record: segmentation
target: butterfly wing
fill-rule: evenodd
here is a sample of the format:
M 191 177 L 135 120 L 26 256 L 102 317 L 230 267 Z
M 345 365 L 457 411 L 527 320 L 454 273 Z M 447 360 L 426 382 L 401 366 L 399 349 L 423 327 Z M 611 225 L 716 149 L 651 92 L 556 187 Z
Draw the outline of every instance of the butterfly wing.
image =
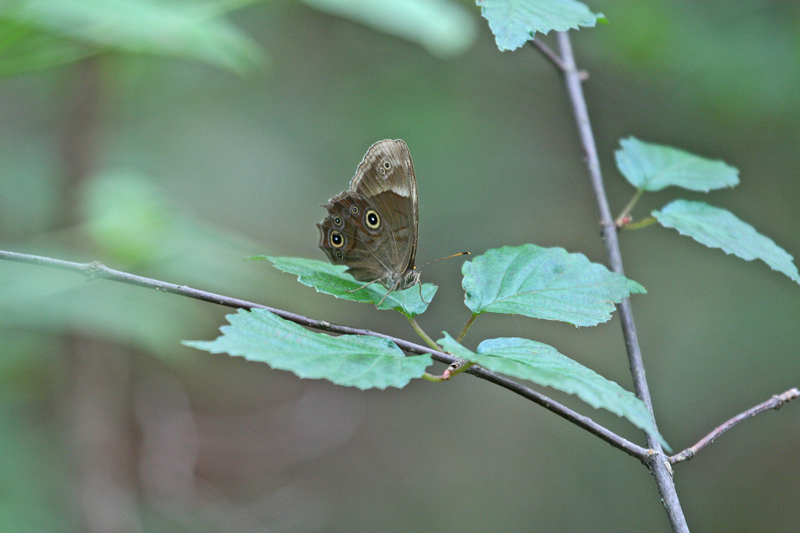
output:
M 348 190 L 330 200 L 327 207 L 329 215 L 318 226 L 320 233 L 319 246 L 333 264 L 344 264 L 348 266 L 347 272 L 357 280 L 367 282 L 378 280 L 385 285 L 391 278 L 391 265 L 382 252 L 382 232 L 370 229 L 362 222 L 364 214 L 372 210 L 372 203 Z
M 372 145 L 367 152 L 350 184 L 351 190 L 370 201 L 378 212 L 387 220 L 386 229 L 387 236 L 385 240 L 388 247 L 387 253 L 395 270 L 401 272 L 413 268 L 418 236 L 418 205 L 416 180 L 413 165 L 408 147 L 404 140 L 382 140 Z
M 416 181 L 409 150 L 403 140 L 383 140 L 370 147 L 351 181 L 350 189 L 331 199 L 327 205 L 328 215 L 318 226 L 320 230 L 320 247 L 334 264 L 346 264 L 351 275 L 358 280 L 368 282 L 379 280 L 387 288 L 404 289 L 419 281 L 414 266 L 418 229 L 418 211 Z

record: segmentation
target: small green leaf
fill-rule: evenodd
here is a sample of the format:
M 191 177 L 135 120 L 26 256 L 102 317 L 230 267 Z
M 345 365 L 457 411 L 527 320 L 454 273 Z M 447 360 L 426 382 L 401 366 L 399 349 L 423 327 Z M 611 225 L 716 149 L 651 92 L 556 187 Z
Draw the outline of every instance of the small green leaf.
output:
M 501 51 L 517 49 L 533 38 L 536 32 L 547 34 L 550 30 L 561 32 L 582 27 L 594 27 L 597 21 L 605 21 L 603 14 L 593 14 L 585 4 L 572 0 L 478 0 L 483 17 L 488 21 L 490 29 L 494 33 L 497 46 Z
M 432 362 L 430 355 L 410 356 L 406 357 L 396 345 L 387 339 L 368 336 L 344 335 L 336 337 L 331 335 L 312 332 L 301 326 L 283 319 L 264 309 L 253 309 L 252 311 L 240 310 L 235 314 L 226 315 L 230 325 L 221 327 L 222 335 L 213 341 L 182 341 L 186 345 L 213 353 L 227 353 L 234 356 L 241 356 L 250 361 L 264 362 L 276 369 L 291 371 L 300 378 L 315 379 L 326 379 L 338 385 L 351 386 L 361 389 L 394 387 L 403 388 L 411 379 L 421 377 Z
M 646 292 L 641 285 L 609 270 L 600 264 L 592 263 L 582 254 L 570 254 L 561 248 L 544 248 L 529 244 L 518 247 L 507 247 L 491 250 L 470 262 L 465 262 L 462 268 L 464 279 L 462 285 L 466 292 L 465 304 L 475 313 L 491 312 L 523 315 L 535 318 L 564 321 L 579 326 L 594 326 L 610 319 L 616 303 L 633 293 Z
M 321 261 L 300 258 L 274 257 L 262 256 L 273 263 L 276 268 L 284 272 L 297 275 L 299 282 L 314 288 L 319 292 L 332 295 L 339 298 L 360 302 L 377 304 L 386 296 L 379 308 L 396 310 L 410 317 L 423 313 L 436 293 L 437 287 L 431 284 L 423 284 L 421 289 L 425 302 L 420 297 L 420 287 L 416 285 L 403 291 L 393 291 L 386 297 L 387 289 L 379 283 L 374 283 L 369 286 L 354 292 L 348 292 L 363 286 L 364 282 L 357 281 L 349 275 L 345 273 L 346 267 Z
M 658 432 L 644 403 L 632 393 L 624 389 L 616 383 L 601 376 L 592 370 L 565 356 L 549 345 L 522 338 L 503 338 L 489 339 L 481 342 L 475 353 L 463 347 L 446 332 L 445 337 L 438 341 L 443 348 L 452 354 L 478 364 L 491 371 L 526 380 L 571 394 L 576 395 L 594 408 L 603 408 L 626 419 L 659 440 L 665 448 L 669 449 L 665 440 Z
M 689 190 L 707 192 L 713 189 L 736 186 L 739 182 L 738 169 L 718 160 L 711 160 L 671 147 L 643 142 L 631 137 L 620 142 L 622 148 L 616 151 L 615 155 L 618 168 L 625 178 L 634 186 L 645 191 L 657 191 L 669 186 L 678 186 Z
M 682 200 L 675 200 L 660 211 L 651 212 L 663 226 L 677 229 L 679 233 L 689 236 L 708 247 L 717 248 L 746 260 L 760 259 L 773 269 L 784 274 L 796 282 L 800 284 L 800 275 L 792 257 L 769 238 L 758 233 L 753 227 L 739 219 L 728 211 L 705 203 Z
M 405 39 L 421 46 L 434 56 L 445 58 L 453 57 L 464 53 L 476 40 L 478 33 L 476 21 L 473 15 L 459 3 L 446 0 L 302 0 L 308 5 L 325 12 L 351 19 L 379 31 Z

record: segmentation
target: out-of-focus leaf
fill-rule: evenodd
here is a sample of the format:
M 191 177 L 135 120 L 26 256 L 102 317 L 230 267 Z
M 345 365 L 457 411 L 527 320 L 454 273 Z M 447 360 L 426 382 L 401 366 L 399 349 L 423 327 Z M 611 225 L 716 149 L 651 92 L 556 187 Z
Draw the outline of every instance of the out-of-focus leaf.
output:
M 97 53 L 94 48 L 73 41 L 69 41 L 52 34 L 36 30 L 28 26 L 17 24 L 11 20 L 0 18 L 0 77 L 14 75 L 38 69 L 51 67 L 83 59 Z
M 87 181 L 86 197 L 84 207 L 87 231 L 102 250 L 111 257 L 126 264 L 139 264 L 162 258 L 169 241 L 175 231 L 175 222 L 172 211 L 161 190 L 144 176 L 134 173 L 118 171 L 101 175 Z
M 433 55 L 439 57 L 452 57 L 462 54 L 473 44 L 477 36 L 477 25 L 475 19 L 466 9 L 456 2 L 448 0 L 301 0 L 308 5 L 325 12 L 354 20 L 379 31 L 402 38 L 420 45 Z
M 226 353 L 253 361 L 264 362 L 276 369 L 289 370 L 301 378 L 326 379 L 338 385 L 353 386 L 361 389 L 394 387 L 403 388 L 411 379 L 421 377 L 433 361 L 429 355 L 407 356 L 391 341 L 379 337 L 348 335 L 336 336 L 312 332 L 292 322 L 287 321 L 262 308 L 251 311 L 239 310 L 237 314 L 227 315 L 230 325 L 220 328 L 223 334 L 214 341 L 184 341 L 183 344 L 213 353 Z
M 464 275 L 463 286 L 466 292 L 465 304 L 476 314 L 486 312 L 517 314 L 543 319 L 564 321 L 579 326 L 593 326 L 609 320 L 617 302 L 633 293 L 646 292 L 641 285 L 618 274 L 610 272 L 604 265 L 592 263 L 582 254 L 570 254 L 561 248 L 544 248 L 530 244 L 517 247 L 507 247 L 491 250 L 469 262 L 465 262 L 461 270 Z
M 191 58 L 243 74 L 263 65 L 265 58 L 259 46 L 221 16 L 226 7 L 235 7 L 229 2 L 192 2 L 184 1 L 160 2 L 153 0 L 21 0 L 0 5 L 0 28 L 8 31 L 0 36 L 0 57 L 15 57 L 18 68 L 26 70 L 68 60 L 107 50 L 113 50 L 126 53 L 159 55 Z
M 490 28 L 494 34 L 498 48 L 502 51 L 517 49 L 533 38 L 537 32 L 545 34 L 552 30 L 561 32 L 582 27 L 594 27 L 597 21 L 605 21 L 604 15 L 592 13 L 585 4 L 572 0 L 478 0 L 483 17 L 487 19 Z
M 346 267 L 342 265 L 336 265 L 326 262 L 300 258 L 278 257 L 268 257 L 264 256 L 259 258 L 269 259 L 275 267 L 284 272 L 297 275 L 299 282 L 314 288 L 319 292 L 332 295 L 339 298 L 360 302 L 376 304 L 383 300 L 378 309 L 394 309 L 410 317 L 423 313 L 436 293 L 437 287 L 431 284 L 423 284 L 421 288 L 416 285 L 402 291 L 393 291 L 386 295 L 388 290 L 378 282 L 353 292 L 348 292 L 363 286 L 364 282 L 358 281 L 345 273 Z M 424 298 L 420 298 L 420 289 Z
M 4 429 L 0 435 L 0 492 L 3 496 L 0 500 L 0 531 L 34 531 L 39 532 L 78 531 L 82 526 L 67 502 L 70 497 L 69 487 L 74 483 L 74 472 L 71 468 L 71 458 L 66 450 L 58 427 L 51 421 L 28 416 L 20 416 L 20 412 L 41 409 L 42 403 L 32 403 L 22 407 L 14 404 L 2 403 L 0 407 L 0 423 Z
M 738 170 L 721 161 L 708 159 L 671 147 L 643 142 L 631 137 L 620 142 L 622 148 L 615 153 L 618 169 L 631 184 L 640 189 L 648 191 L 657 191 L 669 186 L 679 186 L 690 190 L 706 192 L 725 187 L 734 187 L 739 183 Z
M 751 226 L 744 222 L 728 211 L 705 203 L 683 200 L 676 200 L 660 210 L 652 213 L 660 223 L 666 227 L 675 228 L 680 233 L 688 236 L 709 247 L 718 248 L 746 260 L 760 259 L 773 269 L 784 274 L 799 284 L 800 276 L 791 256 L 767 237 L 760 234 Z

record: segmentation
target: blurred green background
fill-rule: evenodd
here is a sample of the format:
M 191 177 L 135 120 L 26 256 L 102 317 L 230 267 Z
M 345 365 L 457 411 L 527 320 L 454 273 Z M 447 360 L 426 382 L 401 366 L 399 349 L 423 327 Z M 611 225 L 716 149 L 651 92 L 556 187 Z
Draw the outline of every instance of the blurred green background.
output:
M 336 1 L 194 2 L 38 0 L 0 11 L 0 248 L 83 262 L 99 260 L 115 268 L 414 340 L 403 317 L 321 295 L 249 256 L 263 253 L 321 259 L 316 226 L 328 198 L 345 189 L 368 145 L 382 138 L 403 138 L 412 150 L 420 195 L 419 263 L 454 253 L 527 243 L 563 247 L 604 263 L 594 203 L 562 81 L 552 66 L 532 47 L 501 54 L 473 1 L 367 1 L 351 16 Z M 445 384 L 414 382 L 403 390 L 357 391 L 182 347 L 181 339 L 213 339 L 230 309 L 49 269 L 0 261 L 0 531 L 656 531 L 669 529 L 654 484 L 643 466 L 541 408 L 466 375 Z M 591 74 L 585 87 L 612 207 L 619 212 L 633 193 L 612 165 L 619 139 L 631 135 L 725 161 L 742 171 L 738 188 L 704 195 L 670 189 L 645 196 L 633 214 L 638 220 L 677 197 L 703 200 L 732 211 L 795 256 L 800 256 L 800 4 L 792 1 L 661 1 L 598 1 L 589 7 L 606 15 L 611 25 L 571 33 L 579 64 Z M 650 291 L 634 298 L 634 308 L 660 430 L 676 451 L 693 444 L 722 420 L 800 383 L 800 287 L 760 262 L 744 262 L 658 227 L 621 234 L 626 273 Z M 744 423 L 676 471 L 676 486 L 694 531 L 790 531 L 800 527 L 800 406 L 792 404 Z M 464 342 L 473 349 L 483 337 L 522 336 L 543 342 L 632 389 L 618 321 L 583 329 L 519 317 L 487 316 L 478 321 Z M 460 287 L 460 259 L 426 267 L 422 277 L 441 289 L 421 322 L 429 333 L 457 332 L 468 317 Z M 562 394 L 552 396 L 641 444 L 643 436 L 625 422 Z

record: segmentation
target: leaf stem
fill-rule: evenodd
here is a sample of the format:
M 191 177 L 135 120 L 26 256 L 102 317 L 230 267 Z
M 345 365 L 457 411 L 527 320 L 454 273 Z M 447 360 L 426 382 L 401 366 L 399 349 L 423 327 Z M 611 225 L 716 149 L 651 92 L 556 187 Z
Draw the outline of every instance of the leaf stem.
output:
M 469 320 L 465 324 L 462 328 L 458 335 L 456 339 L 459 343 L 465 337 L 468 331 L 477 318 L 481 314 L 477 313 L 473 313 Z
M 461 358 L 456 358 L 440 376 L 433 375 L 426 372 L 422 377 L 428 381 L 437 382 L 445 381 L 471 368 L 475 363 L 469 361 Z M 434 349 L 440 351 L 444 351 L 431 337 L 427 335 L 415 319 L 406 315 L 407 318 L 418 335 L 430 346 Z M 471 324 L 478 315 L 474 314 L 465 327 L 466 329 Z M 463 328 L 461 333 L 465 334 L 466 332 Z
M 412 327 L 415 331 L 429 346 L 435 350 L 440 351 L 444 351 L 421 327 L 415 319 L 415 318 L 405 315 Z
M 637 222 L 624 225 L 623 228 L 627 230 L 635 230 L 642 229 L 651 225 L 657 222 L 657 219 L 654 217 L 649 217 Z
M 616 223 L 619 228 L 623 225 L 621 221 L 628 216 L 630 212 L 635 206 L 638 202 L 644 192 L 644 189 L 638 188 L 631 199 L 616 219 Z

